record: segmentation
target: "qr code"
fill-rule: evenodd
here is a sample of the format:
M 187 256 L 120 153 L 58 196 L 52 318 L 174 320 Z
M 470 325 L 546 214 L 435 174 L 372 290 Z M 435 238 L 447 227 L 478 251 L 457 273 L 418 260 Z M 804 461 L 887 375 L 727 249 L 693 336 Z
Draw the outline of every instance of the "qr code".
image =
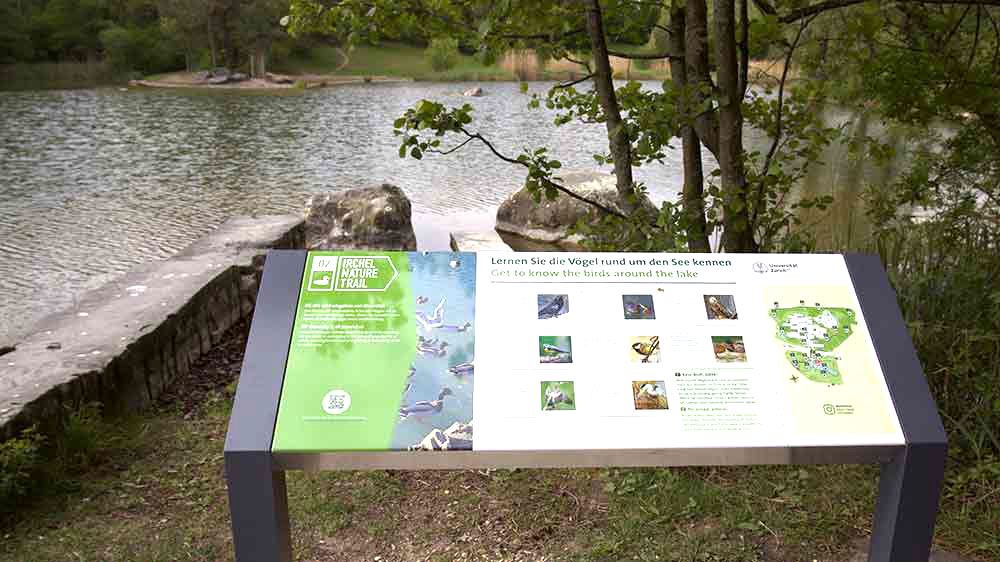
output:
M 345 411 L 350 407 L 351 401 L 350 395 L 346 391 L 340 390 L 333 390 L 326 394 L 323 400 L 322 407 L 329 414 L 339 414 Z
M 345 397 L 342 395 L 334 395 L 328 397 L 327 405 L 326 408 L 340 410 L 344 409 L 345 403 Z

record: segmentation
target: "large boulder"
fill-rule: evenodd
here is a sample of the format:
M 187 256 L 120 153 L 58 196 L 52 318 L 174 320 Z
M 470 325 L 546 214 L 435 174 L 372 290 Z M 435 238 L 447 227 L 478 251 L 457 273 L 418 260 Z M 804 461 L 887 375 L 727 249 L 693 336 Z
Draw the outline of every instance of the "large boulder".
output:
M 502 203 L 497 210 L 496 231 L 513 234 L 528 241 L 556 245 L 567 250 L 580 250 L 580 236 L 569 234 L 569 228 L 577 223 L 579 219 L 598 212 L 594 206 L 561 193 L 552 202 L 544 198 L 537 205 L 526 188 L 521 188 Z M 578 171 L 561 174 L 562 184 L 571 191 L 615 210 L 622 211 L 617 194 L 614 174 Z M 644 195 L 639 203 L 654 213 L 657 207 Z
M 416 239 L 411 220 L 411 203 L 401 189 L 388 183 L 380 186 L 360 188 L 314 196 L 307 205 L 306 222 L 306 249 L 407 250 L 416 250 Z

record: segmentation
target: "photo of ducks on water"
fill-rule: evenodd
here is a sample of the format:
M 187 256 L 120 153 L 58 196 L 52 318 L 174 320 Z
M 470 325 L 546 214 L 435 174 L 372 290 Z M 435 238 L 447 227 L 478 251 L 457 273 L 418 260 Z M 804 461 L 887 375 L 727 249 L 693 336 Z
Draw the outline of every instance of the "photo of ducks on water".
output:
M 652 295 L 622 295 L 624 318 L 629 320 L 634 319 L 655 319 L 655 314 Z
M 538 319 L 542 320 L 560 317 L 569 314 L 569 296 L 564 294 L 539 294 L 537 297 L 538 315 Z
M 476 255 L 469 253 L 436 253 L 415 252 L 409 254 L 409 265 L 415 308 L 416 345 L 398 410 L 391 446 L 395 450 L 417 449 L 432 450 L 472 449 L 475 330 L 475 287 Z

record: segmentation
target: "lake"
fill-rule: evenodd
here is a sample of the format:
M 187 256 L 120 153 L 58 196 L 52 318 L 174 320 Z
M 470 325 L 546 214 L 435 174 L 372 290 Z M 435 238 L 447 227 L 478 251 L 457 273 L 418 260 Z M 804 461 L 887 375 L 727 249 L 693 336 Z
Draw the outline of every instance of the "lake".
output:
M 419 249 L 447 251 L 449 231 L 492 229 L 496 206 L 524 183 L 524 169 L 500 161 L 482 145 L 470 143 L 457 154 L 400 159 L 392 122 L 421 99 L 474 106 L 472 129 L 485 134 L 503 153 L 514 157 L 524 148 L 548 147 L 566 170 L 598 170 L 592 155 L 608 150 L 604 124 L 553 126 L 554 111 L 530 108 L 517 83 L 444 83 L 408 82 L 346 85 L 310 90 L 231 91 L 111 88 L 0 93 L 0 344 L 14 339 L 44 315 L 73 306 L 77 295 L 105 284 L 141 263 L 168 258 L 233 215 L 301 213 L 312 194 L 386 182 L 400 186 L 411 199 Z M 800 186 L 807 194 L 836 193 L 835 208 L 808 220 L 820 238 L 833 239 L 864 230 L 860 191 L 869 182 L 886 183 L 905 158 L 903 146 L 889 167 L 850 158 L 843 143 L 830 146 Z M 635 169 L 635 180 L 645 183 L 654 202 L 675 197 L 684 182 L 679 140 L 662 163 Z M 878 120 L 846 108 L 828 108 L 823 118 L 849 135 L 887 136 Z M 746 148 L 766 151 L 769 142 L 758 132 L 746 131 Z M 487 92 L 483 97 L 464 97 L 460 93 L 478 84 Z M 544 94 L 553 83 L 532 82 L 528 92 Z M 706 150 L 703 159 L 708 173 L 715 163 Z M 643 88 L 661 88 L 658 82 L 645 82 Z
M 496 159 L 484 146 L 468 145 L 460 154 L 400 160 L 391 122 L 422 98 L 453 104 L 469 103 L 475 108 L 473 128 L 493 140 L 500 150 L 515 157 L 523 147 L 548 147 L 566 170 L 597 170 L 592 155 L 607 150 L 604 124 L 553 126 L 554 111 L 527 108 L 528 97 L 520 93 L 518 83 L 415 83 L 345 85 L 318 90 L 257 92 L 112 88 L 54 91 L 0 92 L 0 342 L 9 341 L 47 313 L 73 306 L 76 295 L 109 282 L 140 263 L 169 257 L 234 214 L 301 213 L 310 194 L 384 182 L 399 185 L 411 198 L 420 249 L 447 249 L 447 230 L 491 227 L 495 206 L 523 184 L 524 170 Z M 676 193 L 682 183 L 680 152 L 670 155 L 665 164 L 640 168 L 636 174 L 657 202 Z M 461 92 L 478 84 L 487 94 L 478 98 L 462 97 Z M 530 83 L 530 92 L 545 92 L 551 83 Z

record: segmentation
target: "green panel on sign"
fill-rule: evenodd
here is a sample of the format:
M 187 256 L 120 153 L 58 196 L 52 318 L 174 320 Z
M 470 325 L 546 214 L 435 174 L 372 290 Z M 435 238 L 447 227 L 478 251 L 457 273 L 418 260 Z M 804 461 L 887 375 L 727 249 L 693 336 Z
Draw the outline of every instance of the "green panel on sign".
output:
M 411 288 L 408 254 L 399 252 L 354 252 L 350 253 L 310 252 L 306 264 L 285 374 L 272 451 L 385 450 L 389 448 L 399 415 L 400 402 L 416 347 L 415 299 Z

